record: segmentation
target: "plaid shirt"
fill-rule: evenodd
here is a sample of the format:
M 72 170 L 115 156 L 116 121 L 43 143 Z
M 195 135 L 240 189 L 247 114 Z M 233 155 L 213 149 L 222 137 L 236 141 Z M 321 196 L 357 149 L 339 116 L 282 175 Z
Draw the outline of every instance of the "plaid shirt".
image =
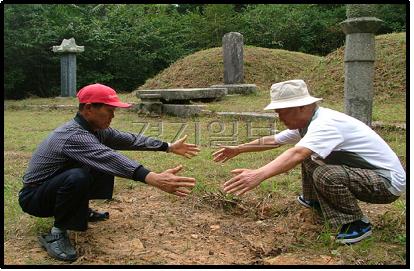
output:
M 135 161 L 113 150 L 167 151 L 168 147 L 168 143 L 141 135 L 123 132 L 110 128 L 93 132 L 87 122 L 78 112 L 74 119 L 64 124 L 53 131 L 38 147 L 31 159 L 27 170 L 23 178 L 23 182 L 32 184 L 39 183 L 46 181 L 52 177 L 68 169 L 76 167 L 88 167 L 112 175 L 144 182 L 146 176 L 150 171 Z

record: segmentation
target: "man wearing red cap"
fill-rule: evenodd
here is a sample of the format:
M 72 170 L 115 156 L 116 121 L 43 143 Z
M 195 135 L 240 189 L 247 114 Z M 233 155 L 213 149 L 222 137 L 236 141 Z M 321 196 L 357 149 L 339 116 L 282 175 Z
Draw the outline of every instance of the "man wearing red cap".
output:
M 165 151 L 190 158 L 198 154 L 200 150 L 196 145 L 185 143 L 186 136 L 171 144 L 152 138 L 126 132 L 122 132 L 109 127 L 116 107 L 126 108 L 132 105 L 120 101 L 115 91 L 110 87 L 100 84 L 94 84 L 83 87 L 78 93 L 79 110 L 74 119 L 55 129 L 38 147 L 31 159 L 27 170 L 23 178 L 23 187 L 19 193 L 19 203 L 23 211 L 31 215 L 39 217 L 54 217 L 54 225 L 50 233 L 39 236 L 39 241 L 51 256 L 60 260 L 74 261 L 77 257 L 76 251 L 68 238 L 67 230 L 85 231 L 89 221 L 103 220 L 109 218 L 109 213 L 93 211 L 89 207 L 89 199 L 112 199 L 114 176 L 126 178 L 145 183 L 172 194 L 183 197 L 191 192 L 188 188 L 194 187 L 196 179 L 176 175 L 181 169 L 182 165 L 166 170 L 161 173 L 152 172 L 137 162 L 115 151 L 122 150 Z

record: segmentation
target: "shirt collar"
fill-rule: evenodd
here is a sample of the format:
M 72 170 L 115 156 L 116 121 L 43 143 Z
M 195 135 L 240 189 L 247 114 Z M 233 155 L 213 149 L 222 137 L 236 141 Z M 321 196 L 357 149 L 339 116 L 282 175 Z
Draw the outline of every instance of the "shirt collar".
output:
M 78 112 L 77 113 L 74 119 L 81 127 L 88 131 L 92 133 L 94 133 L 94 131 L 92 130 L 90 125 L 86 119 Z
M 303 128 L 298 130 L 300 131 L 299 132 L 301 136 L 301 137 L 305 137 L 304 136 L 307 132 L 308 128 L 310 124 L 316 117 L 316 112 L 318 111 L 319 107 L 317 104 L 312 114 L 312 116 L 309 121 L 307 125 Z

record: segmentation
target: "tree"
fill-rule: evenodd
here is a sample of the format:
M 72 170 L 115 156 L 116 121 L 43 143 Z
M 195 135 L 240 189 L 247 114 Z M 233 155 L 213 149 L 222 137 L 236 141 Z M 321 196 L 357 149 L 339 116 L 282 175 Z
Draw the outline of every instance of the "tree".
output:
M 234 31 L 243 34 L 245 45 L 282 49 L 320 55 L 325 55 L 343 45 L 345 37 L 338 24 L 346 18 L 344 4 L 175 4 L 19 4 L 4 4 L 4 97 L 18 99 L 33 95 L 44 97 L 52 97 L 60 94 L 60 56 L 52 52 L 52 46 L 60 44 L 63 39 L 74 37 L 78 45 L 85 45 L 85 51 L 77 56 L 77 87 L 96 82 L 108 84 L 119 90 L 131 91 L 180 58 L 203 49 L 222 46 L 222 38 L 225 33 Z M 377 7 L 378 18 L 385 21 L 380 33 L 405 31 L 406 5 L 386 4 Z

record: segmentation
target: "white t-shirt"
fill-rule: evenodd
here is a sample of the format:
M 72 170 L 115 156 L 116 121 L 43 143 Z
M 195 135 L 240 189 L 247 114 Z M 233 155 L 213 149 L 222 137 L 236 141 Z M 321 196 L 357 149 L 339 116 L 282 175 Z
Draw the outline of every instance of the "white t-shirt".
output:
M 311 158 L 316 161 L 321 159 L 328 164 L 341 164 L 356 167 L 373 169 L 380 175 L 390 180 L 391 187 L 388 188 L 393 194 L 398 196 L 405 191 L 406 183 L 406 174 L 397 156 L 389 146 L 380 136 L 364 123 L 348 115 L 327 108 L 319 107 L 313 116 L 306 133 L 302 138 L 298 129 L 294 130 L 285 130 L 275 135 L 276 142 L 280 144 L 297 144 L 294 146 L 300 146 L 305 147 L 313 151 Z

